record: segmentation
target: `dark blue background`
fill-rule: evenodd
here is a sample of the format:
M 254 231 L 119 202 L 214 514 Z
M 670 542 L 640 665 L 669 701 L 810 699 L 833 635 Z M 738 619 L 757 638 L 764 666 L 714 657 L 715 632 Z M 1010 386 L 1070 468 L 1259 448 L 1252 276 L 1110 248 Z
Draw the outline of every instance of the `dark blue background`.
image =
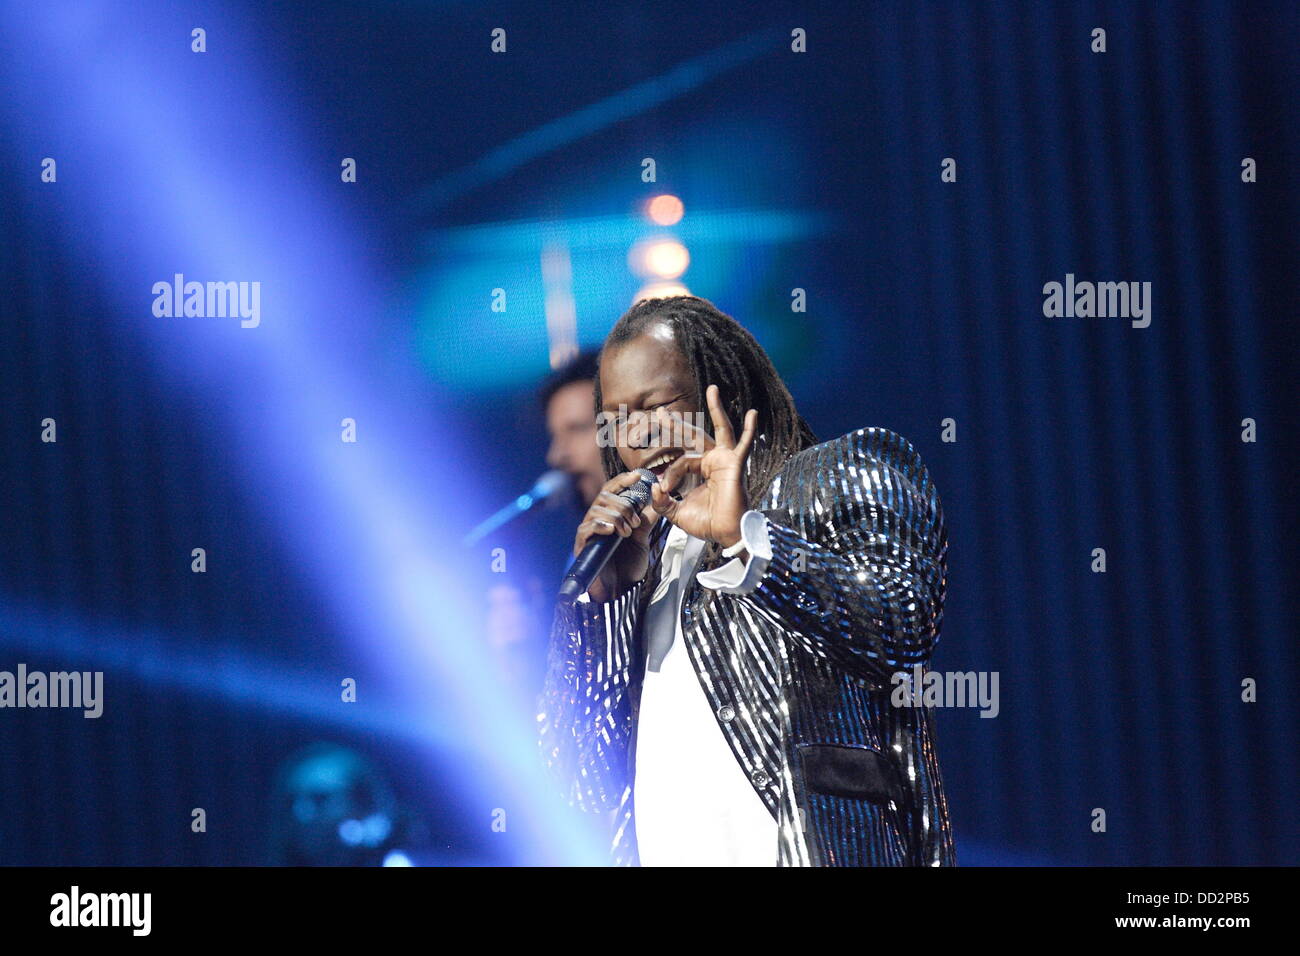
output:
M 1292 864 L 1297 858 L 1295 517 L 1297 16 L 1295 3 L 942 3 L 593 5 L 344 3 L 284 5 L 176 3 L 154 13 L 109 15 L 98 27 L 105 58 L 153 16 L 186 32 L 190 23 L 237 24 L 286 90 L 310 160 L 331 172 L 341 154 L 362 156 L 360 182 L 334 202 L 365 227 L 390 308 L 332 319 L 379 355 L 424 370 L 400 397 L 418 431 L 430 409 L 458 421 L 455 438 L 427 426 L 427 445 L 492 501 L 517 493 L 540 469 L 545 442 L 531 392 L 548 367 L 536 310 L 510 316 L 521 328 L 464 341 L 419 317 L 420 290 L 452 273 L 429 242 L 473 223 L 628 214 L 650 189 L 637 179 L 643 155 L 659 159 L 661 188 L 684 197 L 688 213 L 762 207 L 828 222 L 792 239 L 700 255 L 685 281 L 760 336 L 820 437 L 880 424 L 911 438 L 931 468 L 948 513 L 949 598 L 937 668 L 1000 672 L 1001 715 L 985 721 L 972 709 L 939 712 L 939 744 L 961 863 Z M 78 246 L 76 216 L 52 216 L 37 174 L 44 126 L 66 101 L 40 97 L 39 60 L 19 48 L 38 14 L 11 4 L 1 52 L 26 66 L 7 71 L 0 187 L 0 603 L 0 666 L 80 667 L 49 635 L 103 648 L 125 632 L 152 635 L 163 670 L 190 654 L 247 656 L 283 673 L 367 672 L 341 621 L 327 611 L 241 480 L 221 409 L 258 397 L 159 371 L 119 306 L 102 295 L 109 263 Z M 447 859 L 517 860 L 442 783 L 470 766 L 454 747 L 427 761 L 407 741 L 317 724 L 309 715 L 157 675 L 123 660 L 105 719 L 0 710 L 0 864 L 251 863 L 261 858 L 266 799 L 277 762 L 322 735 L 380 758 Z M 463 189 L 453 176 L 517 137 L 747 36 L 766 51 L 675 96 Z M 1065 278 L 1152 282 L 1153 322 L 1043 317 L 1042 285 Z M 446 379 L 436 359 L 460 349 L 512 356 L 509 377 Z M 238 161 L 260 145 L 184 129 L 190 115 L 157 115 L 156 128 Z M 205 77 L 184 73 L 189 61 L 160 58 L 152 81 L 206 108 Z M 612 308 L 578 308 L 579 338 L 596 344 L 636 286 L 611 290 Z M 96 154 L 70 141 L 57 145 L 69 191 Z M 513 50 L 505 62 L 486 59 L 487 30 L 506 25 Z M 214 821 L 206 841 L 186 840 L 189 808 L 204 805 Z M 221 556 L 198 581 L 185 557 L 196 539 Z M 560 548 L 569 531 L 554 513 L 527 526 Z M 310 250 L 312 228 L 290 222 L 284 240 Z M 61 422 L 57 446 L 35 440 L 45 415 Z M 809 54 L 789 54 L 789 27 L 808 29 Z M 809 312 L 789 313 L 791 288 L 808 289 Z M 957 158 L 958 182 L 940 182 L 942 158 Z M 1259 682 L 1259 703 L 1239 700 L 1245 677 Z M 1088 50 L 1095 26 L 1107 29 L 1107 53 Z M 1258 443 L 1240 441 L 1242 418 L 1258 422 Z M 1258 183 L 1240 181 L 1245 156 L 1258 161 Z M 1107 833 L 1090 832 L 1091 811 L 1107 810 Z M 1089 570 L 1096 547 L 1106 548 L 1108 573 Z M 945 418 L 957 421 L 957 443 L 939 441 Z

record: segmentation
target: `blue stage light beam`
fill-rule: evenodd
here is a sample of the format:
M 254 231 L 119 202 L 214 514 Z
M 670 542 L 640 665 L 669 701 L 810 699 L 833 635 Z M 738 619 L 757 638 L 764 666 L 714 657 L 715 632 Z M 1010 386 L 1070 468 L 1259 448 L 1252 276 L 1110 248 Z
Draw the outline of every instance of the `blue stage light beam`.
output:
M 520 731 L 485 644 L 472 633 L 474 584 L 467 579 L 455 532 L 464 512 L 488 510 L 463 477 L 481 464 L 458 457 L 455 420 L 448 414 L 422 414 L 410 404 L 419 370 L 386 364 L 368 338 L 368 318 L 382 312 L 381 279 L 368 254 L 368 230 L 337 200 L 338 166 L 320 168 L 325 150 L 305 138 L 292 94 L 265 72 L 276 57 L 260 47 L 262 32 L 231 8 L 206 11 L 208 53 L 190 51 L 191 14 L 163 2 L 136 5 L 128 21 L 115 3 L 85 2 L 73 5 L 8 4 L 0 64 L 10 95 L 0 109 L 18 155 L 34 164 L 49 154 L 61 160 L 60 182 L 31 199 L 65 225 L 64 242 L 92 268 L 104 291 L 105 310 L 95 320 L 118 323 L 122 348 L 148 350 L 166 388 L 183 389 L 208 403 L 220 428 L 206 437 L 229 448 L 231 463 L 360 652 L 376 662 L 403 691 L 394 708 L 458 733 L 497 770 L 491 779 L 464 778 L 455 782 L 483 806 L 517 808 L 539 840 L 534 856 L 559 862 L 597 863 L 605 858 L 588 833 L 551 799 L 532 738 Z M 259 281 L 261 321 L 254 329 L 225 318 L 157 318 L 151 310 L 153 284 L 179 273 L 201 281 Z M 356 418 L 358 442 L 340 442 L 340 420 Z M 437 461 L 421 458 L 432 428 L 440 439 Z
M 329 726 L 352 733 L 374 734 L 447 753 L 463 750 L 463 741 L 440 724 L 430 724 L 381 702 L 364 707 L 340 706 L 336 673 L 286 672 L 283 665 L 259 660 L 243 651 L 235 640 L 219 641 L 221 651 L 199 654 L 177 650 L 177 641 L 162 633 L 79 617 L 61 609 L 39 608 L 7 596 L 0 600 L 0 647 L 32 659 L 66 661 L 72 670 L 103 671 L 108 678 L 122 678 L 154 691 L 165 690 L 225 701 L 239 706 Z

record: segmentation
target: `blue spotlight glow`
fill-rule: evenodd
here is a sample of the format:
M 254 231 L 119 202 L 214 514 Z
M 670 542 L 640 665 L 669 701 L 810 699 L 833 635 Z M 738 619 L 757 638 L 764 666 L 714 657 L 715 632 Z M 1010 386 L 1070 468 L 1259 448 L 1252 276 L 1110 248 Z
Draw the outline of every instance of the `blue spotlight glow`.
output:
M 401 688 L 393 706 L 424 726 L 452 729 L 496 771 L 490 779 L 464 777 L 454 782 L 482 805 L 519 807 L 521 816 L 542 815 L 549 822 L 526 828 L 538 834 L 540 854 L 557 861 L 601 862 L 602 850 L 548 795 L 532 738 L 521 730 L 483 641 L 474 638 L 475 591 L 453 532 L 465 511 L 487 510 L 461 478 L 475 464 L 446 451 L 435 463 L 418 457 L 432 428 L 446 450 L 458 443 L 454 419 L 412 410 L 406 395 L 418 380 L 418 368 L 391 365 L 368 341 L 369 319 L 382 312 L 381 283 L 370 262 L 367 228 L 349 218 L 317 166 L 321 150 L 301 141 L 293 96 L 263 75 L 275 58 L 258 49 L 259 31 L 229 11 L 211 16 L 209 31 L 223 36 L 221 70 L 208 73 L 184 41 L 191 27 L 187 13 L 162 2 L 139 5 L 127 22 L 112 4 L 82 3 L 81 17 L 43 18 L 19 13 L 9 19 L 0 66 L 15 93 L 5 113 L 20 148 L 40 152 L 52 140 L 83 174 L 50 198 L 50 216 L 63 215 L 73 249 L 99 272 L 107 320 L 121 323 L 122 341 L 150 351 L 166 387 L 202 396 L 217 424 L 206 438 L 229 449 L 230 462 L 330 611 L 358 648 Z M 260 281 L 263 319 L 256 329 L 241 328 L 237 320 L 153 317 L 149 309 L 151 284 L 179 272 L 209 280 Z M 160 57 L 189 82 L 161 86 L 157 80 Z M 358 421 L 359 440 L 344 444 L 338 430 L 344 416 Z M 190 119 L 183 134 L 159 117 Z

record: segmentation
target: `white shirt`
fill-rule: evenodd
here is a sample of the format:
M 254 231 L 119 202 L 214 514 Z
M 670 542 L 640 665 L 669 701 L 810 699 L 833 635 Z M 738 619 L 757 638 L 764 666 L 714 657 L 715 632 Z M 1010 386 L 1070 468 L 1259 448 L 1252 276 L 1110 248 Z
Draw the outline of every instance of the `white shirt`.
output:
M 636 735 L 634 809 L 638 850 L 642 866 L 774 866 L 777 858 L 777 824 L 736 759 L 711 708 L 684 643 L 680 605 L 705 543 L 673 526 L 664 545 L 662 576 L 646 611 L 642 635 L 646 643 L 646 665 Z M 699 584 L 731 593 L 745 593 L 757 585 L 771 556 L 764 514 L 750 510 L 742 522 L 742 536 L 750 555 L 748 562 L 738 560 L 698 576 Z

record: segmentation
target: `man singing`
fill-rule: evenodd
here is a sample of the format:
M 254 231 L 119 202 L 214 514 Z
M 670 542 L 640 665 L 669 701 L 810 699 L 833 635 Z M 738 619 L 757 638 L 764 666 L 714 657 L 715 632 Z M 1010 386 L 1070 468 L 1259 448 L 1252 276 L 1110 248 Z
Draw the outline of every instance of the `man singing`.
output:
M 892 675 L 928 664 L 939 634 L 945 590 L 946 531 L 940 502 L 925 466 L 907 440 L 882 428 L 866 428 L 818 445 L 767 355 L 748 332 L 706 300 L 681 296 L 640 301 L 615 324 L 601 352 L 595 407 L 620 425 L 604 455 L 607 480 L 576 531 L 575 555 L 593 535 L 619 534 L 624 540 L 586 594 L 557 608 L 538 720 L 543 754 L 573 803 L 589 811 L 614 811 L 613 860 L 622 865 L 953 865 L 955 857 L 929 708 L 891 706 Z M 640 467 L 658 475 L 649 505 L 639 512 L 617 494 L 637 482 Z

